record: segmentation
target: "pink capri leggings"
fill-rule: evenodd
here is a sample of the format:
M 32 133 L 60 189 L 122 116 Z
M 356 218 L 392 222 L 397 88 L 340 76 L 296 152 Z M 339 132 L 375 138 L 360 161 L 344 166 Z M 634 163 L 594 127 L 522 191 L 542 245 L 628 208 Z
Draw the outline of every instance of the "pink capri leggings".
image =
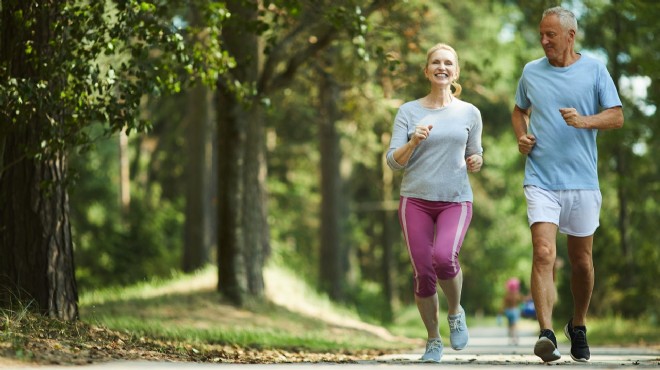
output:
M 431 201 L 415 198 L 401 197 L 399 208 L 399 219 L 411 261 L 414 272 L 414 290 L 416 295 L 420 297 L 429 297 L 437 292 L 437 279 L 447 280 L 456 276 L 460 270 L 458 257 L 464 238 L 472 217 L 472 202 L 453 202 Z

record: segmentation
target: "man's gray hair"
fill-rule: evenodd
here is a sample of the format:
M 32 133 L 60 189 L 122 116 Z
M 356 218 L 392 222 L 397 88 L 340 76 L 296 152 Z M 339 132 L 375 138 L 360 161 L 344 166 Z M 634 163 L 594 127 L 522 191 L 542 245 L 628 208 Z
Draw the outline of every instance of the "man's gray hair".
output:
M 561 26 L 566 30 L 574 30 L 577 34 L 578 30 L 578 27 L 576 18 L 573 12 L 564 8 L 559 6 L 547 9 L 543 13 L 542 18 L 551 15 L 556 15 L 559 19 Z

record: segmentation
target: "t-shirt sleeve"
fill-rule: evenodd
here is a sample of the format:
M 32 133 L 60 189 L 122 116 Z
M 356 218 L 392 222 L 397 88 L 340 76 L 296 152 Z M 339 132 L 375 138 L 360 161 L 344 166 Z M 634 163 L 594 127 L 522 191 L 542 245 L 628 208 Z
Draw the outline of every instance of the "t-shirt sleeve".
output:
M 598 80 L 598 92 L 599 104 L 601 108 L 606 109 L 615 107 L 622 106 L 622 103 L 619 96 L 614 82 L 609 73 L 604 65 L 600 65 L 599 69 Z
M 524 77 L 524 71 L 522 76 L 519 80 L 517 88 L 515 97 L 515 101 L 516 105 L 522 109 L 527 109 L 530 107 L 531 103 L 527 95 Z

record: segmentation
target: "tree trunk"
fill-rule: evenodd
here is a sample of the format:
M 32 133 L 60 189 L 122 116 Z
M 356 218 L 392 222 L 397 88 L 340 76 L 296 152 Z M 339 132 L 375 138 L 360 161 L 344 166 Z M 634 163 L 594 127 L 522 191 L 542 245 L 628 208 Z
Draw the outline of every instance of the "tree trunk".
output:
M 242 304 L 247 296 L 259 298 L 264 294 L 263 269 L 264 262 L 269 249 L 269 232 L 266 220 L 266 194 L 265 189 L 266 171 L 263 115 L 257 98 L 248 92 L 242 95 L 230 81 L 218 80 L 217 114 L 218 134 L 218 279 L 218 290 L 236 305 Z M 245 23 L 255 20 L 257 16 L 257 6 L 230 1 L 228 8 L 234 16 L 223 30 L 225 48 L 237 60 L 237 67 L 233 70 L 235 78 L 245 86 L 254 86 L 259 76 L 260 64 L 260 47 L 258 37 L 246 31 Z
M 336 123 L 341 117 L 341 112 L 337 105 L 341 98 L 341 91 L 340 87 L 330 74 L 319 68 L 320 82 L 319 101 L 320 114 L 319 121 L 320 125 L 319 134 L 321 162 L 321 193 L 322 197 L 321 208 L 321 230 L 319 272 L 319 284 L 322 290 L 328 293 L 333 300 L 340 301 L 344 299 L 344 287 L 346 282 L 344 261 L 348 259 L 342 236 L 342 219 L 341 215 L 343 199 L 340 169 L 340 136 L 336 128 Z
M 396 295 L 394 283 L 396 277 L 395 270 L 393 263 L 395 256 L 393 250 L 393 240 L 392 229 L 398 226 L 397 219 L 397 212 L 384 208 L 381 213 L 382 215 L 382 234 L 383 258 L 382 262 L 383 288 L 386 304 L 383 308 L 383 320 L 390 323 L 394 317 L 394 308 L 396 305 Z M 383 194 L 383 202 L 386 203 L 392 201 L 393 187 L 393 172 L 387 165 L 384 152 L 381 156 L 381 163 Z M 383 148 L 387 148 L 390 140 L 389 133 L 381 136 L 381 143 Z
M 620 246 L 626 268 L 626 278 L 622 280 L 625 288 L 630 288 L 635 286 L 636 278 L 636 268 L 634 264 L 633 251 L 633 246 L 630 242 L 627 185 L 627 179 L 629 178 L 627 160 L 628 150 L 619 141 L 614 152 L 616 164 L 616 171 L 618 179 L 617 184 L 617 195 L 619 206 L 619 215 L 618 226 L 620 237 Z M 626 50 L 623 39 L 615 38 L 609 54 L 609 58 L 611 65 L 613 79 L 617 85 L 618 90 L 622 91 L 620 84 L 622 73 L 622 67 L 617 56 L 624 54 Z M 621 1 L 615 0 L 612 4 L 613 27 L 616 35 L 622 34 L 622 22 L 620 13 L 618 11 Z
M 3 144 L 0 185 L 0 307 L 15 308 L 15 300 L 32 304 L 41 312 L 49 316 L 73 321 L 78 318 L 77 291 L 74 273 L 73 249 L 66 186 L 66 157 L 63 152 L 55 150 L 38 156 L 29 155 L 41 146 L 44 133 L 58 125 L 63 113 L 41 111 L 39 104 L 34 111 L 27 109 L 10 117 L 1 116 L 4 126 L 1 132 Z M 56 51 L 49 45 L 51 38 L 49 27 L 61 4 L 55 3 L 50 6 L 38 6 L 32 1 L 7 1 L 2 4 L 2 41 L 0 45 L 0 65 L 7 66 L 10 77 L 35 81 L 48 81 L 50 76 L 45 63 L 38 62 L 51 60 Z M 35 60 L 27 60 L 24 47 L 30 39 Z M 50 81 L 50 87 L 54 89 L 59 81 Z M 55 125 L 46 120 L 49 114 Z M 21 20 L 15 14 L 22 14 Z
M 183 267 L 184 272 L 190 272 L 200 268 L 208 263 L 212 240 L 212 228 L 209 221 L 212 217 L 214 190 L 211 186 L 211 178 L 213 158 L 212 144 L 215 134 L 212 123 L 212 94 L 207 87 L 200 85 L 191 89 L 188 95 L 186 130 L 186 198 L 184 236 Z
M 66 160 L 62 154 L 49 161 L 21 158 L 26 143 L 22 140 L 30 135 L 22 132 L 7 137 L 4 158 L 6 167 L 0 182 L 0 245 L 0 306 L 7 308 L 14 307 L 14 299 L 26 304 L 33 300 L 40 312 L 50 316 L 72 321 L 78 318 L 77 291 L 74 274 L 73 250 L 68 212 L 68 196 L 65 188 Z M 35 126 L 31 125 L 26 131 L 33 130 Z
M 130 211 L 130 170 L 128 138 L 125 128 L 118 133 L 118 146 L 120 170 L 119 175 L 120 175 L 119 188 L 119 200 L 122 217 L 125 221 Z

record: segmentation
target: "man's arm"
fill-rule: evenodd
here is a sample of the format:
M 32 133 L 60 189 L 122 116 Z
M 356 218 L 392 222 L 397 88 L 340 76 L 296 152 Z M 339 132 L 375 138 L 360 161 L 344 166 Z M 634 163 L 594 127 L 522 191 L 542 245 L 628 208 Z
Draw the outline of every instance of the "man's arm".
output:
M 515 105 L 512 114 L 512 124 L 514 132 L 516 136 L 520 153 L 525 154 L 529 154 L 535 144 L 535 137 L 532 135 L 527 133 L 528 129 L 529 121 L 530 109 L 523 109 Z
M 604 130 L 622 128 L 624 121 L 624 117 L 622 107 L 619 106 L 606 109 L 595 115 L 585 116 L 580 115 L 575 108 L 560 108 L 560 112 L 567 124 L 575 128 L 594 129 Z

